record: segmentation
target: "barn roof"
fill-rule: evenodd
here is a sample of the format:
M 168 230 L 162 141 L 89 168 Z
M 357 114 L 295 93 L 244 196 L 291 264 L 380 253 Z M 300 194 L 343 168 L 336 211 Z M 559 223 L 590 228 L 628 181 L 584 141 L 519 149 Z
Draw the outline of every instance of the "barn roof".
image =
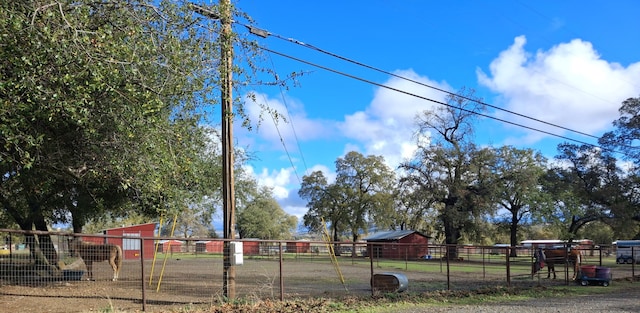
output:
M 153 225 L 155 228 L 155 225 L 158 223 L 152 222 L 151 223 L 147 223 L 131 225 L 119 227 L 109 228 L 103 230 L 103 232 L 115 230 L 127 229 L 134 228 L 144 227 Z
M 171 239 L 173 240 L 161 240 L 158 242 L 162 244 L 167 243 L 168 243 L 175 244 L 173 243 L 179 244 L 183 244 L 184 242 L 185 241 L 177 240 Z
M 383 231 L 374 233 L 363 239 L 366 241 L 392 241 L 399 240 L 411 234 L 416 233 L 423 237 L 430 238 L 430 236 L 425 235 L 419 232 L 412 230 L 398 230 L 394 231 Z

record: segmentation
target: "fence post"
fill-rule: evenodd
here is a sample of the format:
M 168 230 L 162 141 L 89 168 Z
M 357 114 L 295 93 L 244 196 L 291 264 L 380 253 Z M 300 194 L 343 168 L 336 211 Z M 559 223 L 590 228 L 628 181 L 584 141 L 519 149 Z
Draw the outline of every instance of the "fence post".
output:
M 283 301 L 284 299 L 284 289 L 283 270 L 283 256 L 282 247 L 282 243 L 280 240 L 279 245 L 279 261 L 280 281 L 279 280 L 280 287 L 280 301 Z
M 375 281 L 373 278 L 374 273 L 373 258 L 373 244 L 368 244 L 369 255 L 370 261 L 370 278 L 371 292 L 373 297 L 375 294 L 374 290 L 375 288 Z
M 447 282 L 447 290 L 451 290 L 450 287 L 450 262 L 449 247 L 447 244 L 446 249 L 446 256 L 445 254 L 446 264 Z M 455 248 L 457 249 L 457 245 Z
M 510 287 L 511 280 L 510 279 L 510 256 L 512 247 L 507 247 L 505 250 L 506 269 L 507 279 L 507 286 Z
M 599 254 L 598 252 L 599 256 L 599 266 L 602 266 L 602 250 L 603 250 L 601 245 L 598 246 Z
M 145 243 L 144 238 L 140 238 L 140 250 L 141 270 L 141 276 L 142 298 L 142 311 L 146 311 L 146 290 L 145 277 L 144 258 L 145 260 L 144 251 L 144 245 Z M 124 254 L 123 257 L 124 259 Z
M 631 250 L 632 264 L 632 277 L 631 282 L 633 282 L 635 277 L 635 265 L 636 261 L 635 257 L 634 246 L 631 246 Z
M 481 247 L 482 260 L 483 270 L 483 279 L 486 279 L 486 272 L 485 255 L 485 247 Z
M 439 247 L 439 259 L 440 269 L 440 273 L 444 272 L 443 271 L 443 255 L 442 250 L 443 246 L 441 244 Z
M 408 246 L 405 246 L 405 270 L 408 270 Z

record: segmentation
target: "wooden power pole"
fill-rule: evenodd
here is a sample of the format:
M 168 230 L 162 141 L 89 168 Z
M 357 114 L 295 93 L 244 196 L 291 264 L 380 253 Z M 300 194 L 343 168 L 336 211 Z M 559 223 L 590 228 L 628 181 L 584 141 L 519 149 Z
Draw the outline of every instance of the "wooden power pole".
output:
M 235 299 L 235 268 L 232 264 L 231 260 L 230 241 L 235 238 L 235 201 L 234 178 L 233 133 L 233 112 L 232 83 L 233 50 L 231 20 L 231 5 L 230 0 L 219 0 L 219 7 L 221 26 L 220 42 L 221 56 L 220 71 L 222 96 L 221 97 L 222 113 L 222 139 L 223 171 L 223 202 L 224 224 L 223 229 L 224 237 L 223 260 L 223 290 L 224 296 L 228 299 Z
M 232 262 L 231 242 L 235 237 L 235 206 L 233 138 L 233 116 L 232 77 L 233 55 L 231 5 L 230 0 L 219 0 L 219 14 L 201 6 L 191 3 L 190 7 L 196 12 L 213 19 L 220 20 L 221 24 L 221 32 L 219 38 L 221 53 L 219 69 L 221 87 L 222 157 L 223 155 L 222 170 L 223 222 L 223 236 L 224 240 L 223 255 L 223 294 L 226 299 L 235 299 L 235 267 Z

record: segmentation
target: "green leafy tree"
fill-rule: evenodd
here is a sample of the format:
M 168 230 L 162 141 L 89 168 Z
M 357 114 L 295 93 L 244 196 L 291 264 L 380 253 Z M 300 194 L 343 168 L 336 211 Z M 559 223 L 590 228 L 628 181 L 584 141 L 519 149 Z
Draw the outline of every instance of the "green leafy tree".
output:
M 614 232 L 611 226 L 607 224 L 600 221 L 596 221 L 591 223 L 586 224 L 578 233 L 579 238 L 591 239 L 597 245 L 610 246 L 613 241 L 617 240 Z
M 389 211 L 393 210 L 393 197 L 395 182 L 395 175 L 384 162 L 383 156 L 365 156 L 353 151 L 336 161 L 336 185 L 343 194 L 344 204 L 347 215 L 347 223 L 354 245 L 362 233 L 367 233 L 369 224 L 374 224 L 380 227 L 385 227 L 390 222 L 386 219 Z
M 52 223 L 72 223 L 74 232 L 82 232 L 86 222 L 103 217 L 124 218 L 133 211 L 152 217 L 175 214 L 207 195 L 217 184 L 209 178 L 218 177 L 202 166 L 202 153 L 207 149 L 209 130 L 201 127 L 203 107 L 217 104 L 215 93 L 218 83 L 217 70 L 220 50 L 217 44 L 218 23 L 203 18 L 182 2 L 166 1 L 61 1 L 52 3 L 35 0 L 0 2 L 0 76 L 0 170 L 3 174 L 0 190 L 3 214 L 22 229 L 47 230 Z M 26 238 L 34 257 L 45 263 L 56 264 L 57 256 L 49 236 L 31 237 Z M 254 58 L 246 56 L 245 67 L 235 67 L 237 80 L 246 80 L 257 68 L 252 66 Z M 250 54 L 256 48 L 238 35 L 233 39 L 236 46 Z M 238 102 L 237 114 L 244 119 L 242 103 Z M 35 255 L 39 249 L 45 258 Z
M 284 211 L 273 197 L 271 189 L 266 187 L 256 190 L 256 194 L 241 207 L 238 208 L 237 221 L 237 228 L 241 238 L 281 239 L 291 239 L 296 228 L 297 224 L 297 217 L 288 214 Z
M 396 205 L 395 223 L 390 227 L 393 229 L 398 229 L 402 230 L 407 229 L 416 230 L 426 234 L 434 234 L 436 229 L 438 211 L 435 207 L 435 198 L 429 194 L 425 194 L 426 188 L 420 185 L 421 182 L 405 177 L 401 177 L 398 182 L 398 186 L 394 197 Z
M 308 200 L 307 205 L 308 211 L 303 217 L 303 224 L 312 231 L 322 233 L 327 225 L 331 230 L 331 237 L 333 241 L 340 241 L 340 234 L 346 229 L 347 225 L 346 221 L 347 215 L 345 193 L 341 191 L 341 188 L 335 184 L 329 184 L 327 179 L 321 171 L 315 171 L 308 175 L 303 176 L 303 180 L 298 193 L 301 198 Z M 339 248 L 335 251 L 339 254 Z
M 531 212 L 536 210 L 545 205 L 551 201 L 541 189 L 539 181 L 544 174 L 546 161 L 542 155 L 530 149 L 519 149 L 509 146 L 505 146 L 495 150 L 495 162 L 492 164 L 493 168 L 492 173 L 497 176 L 492 180 L 495 181 L 494 188 L 495 192 L 494 199 L 499 208 L 508 211 L 507 215 L 504 219 L 509 226 L 510 241 L 510 245 L 515 248 L 518 244 L 518 229 L 520 224 L 523 219 L 531 217 Z M 511 249 L 511 256 L 516 257 L 517 253 L 516 249 Z
M 348 231 L 351 238 L 355 244 L 361 234 L 368 232 L 368 226 L 372 224 L 385 226 L 390 224 L 388 218 L 393 208 L 393 199 L 395 180 L 394 174 L 386 165 L 383 158 L 379 156 L 364 156 L 357 152 L 349 152 L 345 157 L 336 159 L 336 182 L 332 184 L 328 183 L 322 172 L 317 171 L 303 177 L 303 182 L 299 191 L 301 198 L 308 200 L 308 211 L 303 218 L 304 225 L 315 231 L 322 231 L 326 225 L 323 221 L 331 227 L 334 241 L 339 241 L 339 234 L 343 231 Z M 340 249 L 336 249 L 336 253 L 340 254 Z
M 637 146 L 637 143 L 640 138 L 640 97 L 635 98 L 629 98 L 623 102 L 619 110 L 620 114 L 619 118 L 613 122 L 614 130 L 606 133 L 599 140 L 600 144 L 613 151 L 621 152 L 622 157 L 632 162 L 634 166 L 630 166 L 624 170 L 627 176 L 626 183 L 626 190 L 638 190 L 640 187 L 640 150 Z M 629 202 L 627 208 L 628 210 L 625 215 L 614 221 L 614 228 L 619 230 L 626 229 L 626 232 L 617 231 L 617 235 L 621 238 L 628 238 L 640 236 L 640 194 L 637 192 L 624 192 Z M 629 230 L 636 234 L 630 236 Z
M 468 100 L 473 98 L 474 91 L 461 90 L 463 97 L 452 95 L 447 98 L 447 105 L 420 113 L 416 118 L 418 141 L 418 148 L 413 159 L 400 165 L 405 172 L 402 179 L 412 181 L 413 185 L 418 186 L 422 189 L 421 193 L 432 198 L 434 205 L 440 205 L 438 219 L 443 230 L 446 244 L 455 245 L 462 237 L 464 230 L 469 234 L 478 233 L 473 220 L 482 219 L 483 215 L 491 208 L 490 198 L 491 178 L 489 167 L 493 155 L 487 149 L 478 149 L 472 141 L 473 129 L 472 124 L 478 113 L 484 110 L 484 106 L 479 102 Z M 457 250 L 451 245 L 447 252 L 448 258 L 457 258 Z
M 597 221 L 611 223 L 617 220 L 629 220 L 634 213 L 628 209 L 633 206 L 634 190 L 629 188 L 628 180 L 614 158 L 600 149 L 585 145 L 561 144 L 559 148 L 560 154 L 556 157 L 559 162 L 548 171 L 543 184 L 545 191 L 552 195 L 555 203 L 539 216 L 541 222 L 552 223 L 558 223 L 564 226 L 563 239 L 576 239 L 578 231 L 587 224 Z
M 599 140 L 600 144 L 624 153 L 623 155 L 630 159 L 636 166 L 640 166 L 640 149 L 637 148 L 637 142 L 640 137 L 640 97 L 636 98 L 629 98 L 623 102 L 619 110 L 620 116 L 617 120 L 613 121 L 614 130 L 606 133 Z

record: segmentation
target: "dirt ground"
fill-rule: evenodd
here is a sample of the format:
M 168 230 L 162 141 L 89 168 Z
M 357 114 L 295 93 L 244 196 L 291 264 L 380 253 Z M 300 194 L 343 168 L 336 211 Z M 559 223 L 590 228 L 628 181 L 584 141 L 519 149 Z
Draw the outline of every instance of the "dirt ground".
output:
M 222 279 L 222 259 L 207 257 L 197 258 L 185 258 L 175 257 L 153 261 L 125 261 L 118 282 L 111 281 L 111 270 L 106 262 L 94 263 L 94 281 L 20 281 L 18 275 L 0 280 L 0 312 L 141 312 L 145 298 L 144 310 L 150 312 L 172 312 L 219 304 L 223 298 Z M 247 299 L 279 299 L 281 285 L 284 289 L 283 298 L 363 296 L 371 295 L 370 279 L 371 275 L 371 265 L 364 261 L 352 265 L 349 260 L 343 260 L 338 269 L 325 260 L 286 260 L 281 266 L 277 259 L 245 259 L 245 265 L 236 266 L 236 297 Z M 390 270 L 407 276 L 408 290 L 415 292 L 463 288 L 477 288 L 483 285 L 489 286 L 506 285 L 504 273 L 499 272 L 492 275 L 476 268 L 472 272 L 454 273 L 447 279 L 446 273 L 440 271 L 431 273 L 407 272 L 400 268 Z M 514 275 L 510 285 L 532 286 L 538 284 L 562 284 L 561 280 L 532 279 L 527 275 Z M 280 269 L 284 275 L 282 285 L 279 279 Z M 376 273 L 384 270 L 374 267 Z
M 159 258 L 156 262 L 124 261 L 119 281 L 111 282 L 111 269 L 106 262 L 94 263 L 94 281 L 86 281 L 86 274 L 81 281 L 56 280 L 46 281 L 37 277 L 24 278 L 18 273 L 7 279 L 0 280 L 0 312 L 89 312 L 96 311 L 105 312 L 124 311 L 131 312 L 142 311 L 144 294 L 145 310 L 151 312 L 164 312 L 220 303 L 223 298 L 222 277 L 222 261 L 218 258 L 170 258 L 166 260 Z M 328 296 L 344 294 L 365 294 L 370 291 L 366 280 L 359 277 L 368 277 L 369 268 L 361 267 L 351 269 L 345 268 L 344 275 L 350 290 L 346 291 L 332 266 L 323 262 L 286 262 L 283 269 L 285 298 L 316 296 Z M 236 297 L 252 299 L 280 299 L 279 261 L 275 260 L 246 260 L 243 266 L 236 266 Z M 143 282 L 142 272 L 145 273 Z

